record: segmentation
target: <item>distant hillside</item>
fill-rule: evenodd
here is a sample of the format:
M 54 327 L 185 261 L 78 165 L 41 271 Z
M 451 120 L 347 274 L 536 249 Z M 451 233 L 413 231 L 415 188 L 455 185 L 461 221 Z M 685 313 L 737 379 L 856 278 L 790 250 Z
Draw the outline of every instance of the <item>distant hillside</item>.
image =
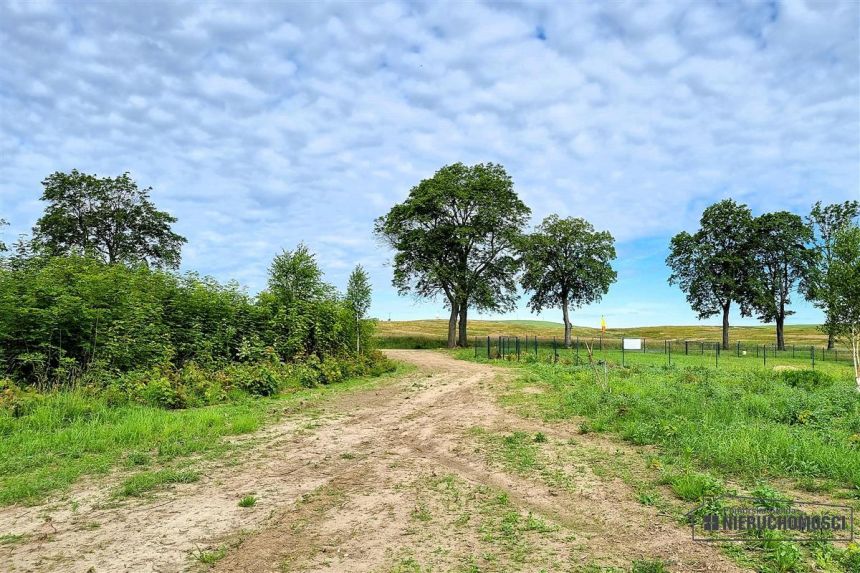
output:
M 500 335 L 523 336 L 563 336 L 563 324 L 554 322 L 535 320 L 470 320 L 468 324 L 469 336 L 496 336 Z M 719 341 L 721 337 L 721 328 L 717 326 L 671 326 L 670 325 L 628 328 L 607 328 L 607 336 L 612 337 L 628 336 L 663 340 L 667 339 Z M 379 321 L 377 335 L 380 337 L 436 337 L 443 338 L 447 336 L 447 320 L 431 320 L 399 321 Z M 816 325 L 786 325 L 785 330 L 787 344 L 809 344 L 820 345 L 826 343 L 826 336 L 819 331 Z M 730 335 L 732 341 L 767 343 L 775 342 L 775 331 L 774 326 L 740 326 L 731 328 Z M 595 328 L 573 326 L 573 336 L 599 336 L 600 330 Z

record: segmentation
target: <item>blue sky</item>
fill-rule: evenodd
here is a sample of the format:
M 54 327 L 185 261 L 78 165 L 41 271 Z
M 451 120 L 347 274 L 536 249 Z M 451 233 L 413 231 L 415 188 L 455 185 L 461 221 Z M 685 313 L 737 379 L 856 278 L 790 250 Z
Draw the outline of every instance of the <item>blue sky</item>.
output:
M 410 187 L 448 162 L 502 162 L 537 221 L 550 213 L 583 217 L 618 238 L 618 282 L 601 304 L 573 312 L 574 323 L 594 326 L 604 313 L 610 326 L 695 322 L 680 292 L 666 284 L 665 257 L 670 236 L 694 228 L 704 206 L 728 196 L 746 203 L 757 213 L 781 208 L 805 214 L 813 202 L 860 198 L 859 4 L 855 2 L 629 2 L 504 4 L 466 3 L 72 3 L 0 1 L 0 216 L 12 222 L 5 239 L 29 230 L 40 212 L 40 181 L 52 171 L 76 169 L 108 176 L 128 170 L 141 185 L 152 186 L 156 204 L 179 217 L 178 231 L 189 238 L 182 266 L 260 290 L 272 255 L 303 240 L 316 252 L 329 280 L 342 288 L 353 265 L 360 262 L 370 271 L 376 291 L 372 314 L 395 319 L 445 316 L 441 304 L 398 297 L 390 285 L 389 253 L 372 238 L 372 220 L 406 196 Z M 821 315 L 807 304 L 797 303 L 793 322 L 816 322 Z M 524 302 L 511 317 L 530 318 Z M 560 321 L 559 312 L 545 312 L 543 318 Z

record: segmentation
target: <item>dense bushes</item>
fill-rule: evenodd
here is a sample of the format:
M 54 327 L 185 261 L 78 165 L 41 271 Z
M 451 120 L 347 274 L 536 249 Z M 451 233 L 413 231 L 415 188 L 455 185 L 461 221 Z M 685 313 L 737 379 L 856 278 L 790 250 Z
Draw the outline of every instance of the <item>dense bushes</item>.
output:
M 373 323 L 358 318 L 333 287 L 324 283 L 313 256 L 303 247 L 278 255 L 271 269 L 270 288 L 253 298 L 234 284 L 221 285 L 212 279 L 190 274 L 180 275 L 143 266 L 131 267 L 80 256 L 48 257 L 21 257 L 0 261 L 0 377 L 9 378 L 0 389 L 8 403 L 25 388 L 43 389 L 84 385 L 100 389 L 114 401 L 131 401 L 176 408 L 221 402 L 235 392 L 257 396 L 269 396 L 290 385 L 313 386 L 390 368 L 382 355 L 369 349 L 360 355 L 355 352 L 357 335 L 365 340 L 361 348 L 367 349 Z

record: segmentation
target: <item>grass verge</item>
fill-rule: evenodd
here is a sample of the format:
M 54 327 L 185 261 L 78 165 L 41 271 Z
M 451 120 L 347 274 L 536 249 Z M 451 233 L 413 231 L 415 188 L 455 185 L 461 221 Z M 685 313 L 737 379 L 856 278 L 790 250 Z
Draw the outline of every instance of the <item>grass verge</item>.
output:
M 397 370 L 378 378 L 357 378 L 333 385 L 299 390 L 269 398 L 247 398 L 238 402 L 181 410 L 167 410 L 150 406 L 131 404 L 112 406 L 107 400 L 77 391 L 61 391 L 44 396 L 26 415 L 18 416 L 7 410 L 0 410 L 0 505 L 37 503 L 50 494 L 68 487 L 83 476 L 107 473 L 117 467 L 145 467 L 152 463 L 163 464 L 176 459 L 204 453 L 216 455 L 232 447 L 224 438 L 253 432 L 283 413 L 309 409 L 317 403 L 340 393 L 372 386 L 382 379 L 402 374 L 408 369 L 399 365 Z M 159 479 L 168 484 L 174 470 L 167 469 L 162 472 L 148 470 L 131 478 L 120 489 L 126 496 L 146 492 L 147 483 L 156 487 Z

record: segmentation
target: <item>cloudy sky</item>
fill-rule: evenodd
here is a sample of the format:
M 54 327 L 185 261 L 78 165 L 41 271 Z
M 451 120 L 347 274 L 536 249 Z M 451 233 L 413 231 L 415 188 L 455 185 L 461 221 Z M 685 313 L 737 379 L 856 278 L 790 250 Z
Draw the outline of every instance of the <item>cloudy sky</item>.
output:
M 695 318 L 678 290 L 666 285 L 665 257 L 670 236 L 694 228 L 704 206 L 728 196 L 747 203 L 757 213 L 781 208 L 805 214 L 813 202 L 860 198 L 859 2 L 578 2 L 538 4 L 430 3 L 255 3 L 49 2 L 0 0 L 0 216 L 12 222 L 5 239 L 29 230 L 40 212 L 40 181 L 52 171 L 76 169 L 106 176 L 129 171 L 141 186 L 152 186 L 155 203 L 179 217 L 178 231 L 188 238 L 182 268 L 242 282 L 252 293 L 262 288 L 271 256 L 304 240 L 316 252 L 329 280 L 341 287 L 357 262 L 370 269 L 376 293 L 372 314 L 392 319 L 444 316 L 441 305 L 397 297 L 390 285 L 389 253 L 371 237 L 372 221 L 445 163 L 494 161 L 504 164 L 537 222 L 549 213 L 584 217 L 617 237 L 619 281 L 601 304 L 574 312 L 574 322 L 594 326 L 604 313 L 610 326 L 693 322 Z M 796 304 L 795 322 L 816 322 L 820 315 L 808 305 Z M 530 318 L 524 306 L 509 317 Z M 560 321 L 555 311 L 542 317 Z

